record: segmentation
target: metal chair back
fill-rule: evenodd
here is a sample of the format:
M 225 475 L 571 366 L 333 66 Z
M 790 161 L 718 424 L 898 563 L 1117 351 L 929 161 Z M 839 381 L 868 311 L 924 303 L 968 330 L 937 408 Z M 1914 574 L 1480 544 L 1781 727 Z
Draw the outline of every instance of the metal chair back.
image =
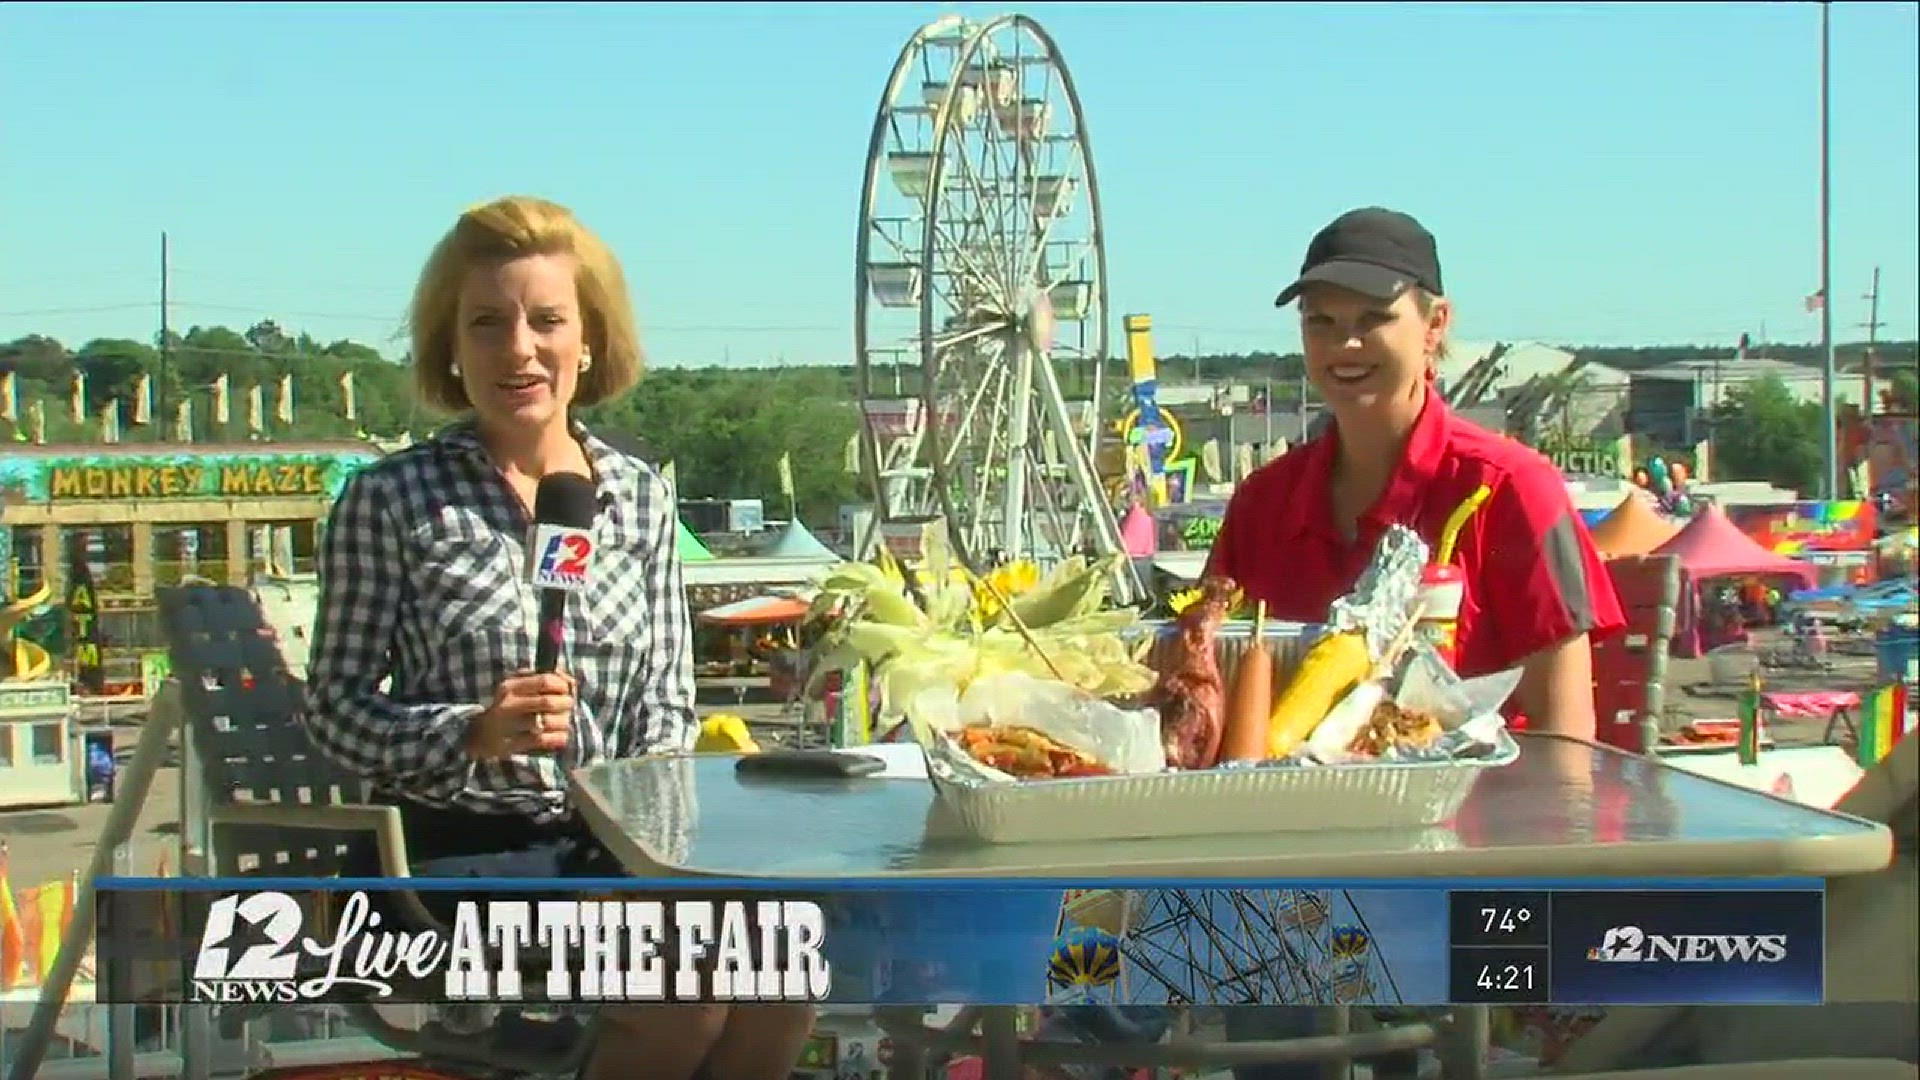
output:
M 334 843 L 328 834 L 256 824 L 225 826 L 213 837 L 204 809 L 236 805 L 324 806 L 368 801 L 369 783 L 322 757 L 301 722 L 304 685 L 290 673 L 260 606 L 247 590 L 230 586 L 193 585 L 159 590 L 158 601 L 181 715 L 183 792 L 190 810 L 183 825 L 205 861 L 199 872 L 213 874 L 269 873 L 278 876 L 325 876 L 338 873 L 363 836 Z

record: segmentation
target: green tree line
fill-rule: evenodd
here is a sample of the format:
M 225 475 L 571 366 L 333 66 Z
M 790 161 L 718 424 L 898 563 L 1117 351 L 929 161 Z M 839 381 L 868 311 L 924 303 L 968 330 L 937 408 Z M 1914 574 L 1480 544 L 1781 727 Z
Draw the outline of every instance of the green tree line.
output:
M 194 327 L 172 337 L 164 354 L 158 345 L 123 339 L 95 339 L 73 350 L 49 336 L 31 335 L 0 344 L 0 373 L 13 373 L 23 429 L 30 402 L 41 402 L 49 443 L 98 443 L 104 411 L 116 412 L 122 443 L 156 443 L 173 440 L 177 404 L 190 400 L 196 443 L 248 442 L 247 393 L 258 384 L 265 397 L 265 438 L 278 442 L 426 434 L 446 419 L 420 407 L 413 392 L 409 359 L 389 360 L 371 346 L 346 340 L 324 343 L 264 320 L 240 332 L 224 326 Z M 791 367 L 751 368 L 663 368 L 649 372 L 632 395 L 583 411 L 583 421 L 657 463 L 673 462 L 682 497 L 763 497 L 772 516 L 786 516 L 776 464 L 784 453 L 791 457 L 797 506 L 808 521 L 831 522 L 841 505 L 856 500 L 857 478 L 844 470 L 845 448 L 858 423 L 851 369 Z M 138 377 L 148 376 L 153 409 L 150 424 L 134 425 Z M 293 424 L 281 423 L 273 414 L 281 378 L 292 377 Z M 212 385 L 223 373 L 228 378 L 229 414 L 226 424 L 215 423 Z M 70 406 L 75 373 L 85 375 L 85 421 L 74 421 Z M 352 372 L 356 420 L 345 417 L 340 375 Z
M 49 442 L 97 443 L 103 409 L 117 410 L 123 442 L 157 442 L 172 438 L 176 403 L 192 400 L 195 442 L 247 442 L 246 392 L 256 384 L 266 393 L 266 438 L 281 442 L 426 433 L 442 421 L 414 401 L 408 359 L 392 360 L 367 344 L 345 340 L 326 343 L 264 320 L 239 331 L 223 326 L 193 327 L 168 339 L 167 348 L 128 339 L 95 339 L 73 350 L 49 336 L 31 335 L 0 344 L 0 373 L 13 372 L 20 404 L 43 402 Z M 816 524 L 831 521 L 840 505 L 860 499 L 858 478 L 844 469 L 846 443 L 857 429 L 856 374 L 851 367 L 706 367 L 655 368 L 628 397 L 587 410 L 583 418 L 597 430 L 636 448 L 656 463 L 673 462 L 685 498 L 762 497 L 775 517 L 784 514 L 776 463 L 789 454 L 800 514 Z M 1721 444 L 1719 473 L 1728 479 L 1768 479 L 1805 489 L 1818 474 L 1819 407 L 1795 404 L 1778 380 L 1761 379 L 1734 390 L 1715 417 Z M 1286 403 L 1301 374 L 1298 354 L 1256 353 L 1162 357 L 1161 366 L 1170 379 L 1199 372 L 1208 379 L 1272 380 L 1278 405 Z M 1732 347 L 1684 346 L 1568 349 L 1592 361 L 1632 370 L 1687 360 L 1735 359 Z M 1900 408 L 1915 409 L 1916 342 L 1878 344 L 1875 363 Z M 135 379 L 144 374 L 150 379 L 154 408 L 150 424 L 134 426 Z M 225 425 L 214 424 L 211 386 L 222 373 L 228 377 L 231 416 Z M 282 424 L 272 415 L 278 384 L 289 375 L 293 383 L 294 423 Z M 1126 388 L 1125 362 L 1113 359 L 1104 380 L 1115 416 Z M 75 424 L 68 411 L 74 373 L 86 375 L 86 421 Z M 1817 361 L 1816 346 L 1770 345 L 1759 351 L 1770 358 Z M 1073 370 L 1062 378 L 1068 396 L 1086 396 L 1092 371 Z M 340 376 L 352 371 L 357 418 L 344 416 Z M 1844 368 L 1856 365 L 1866 346 L 1852 342 L 1836 348 Z M 919 393 L 918 372 L 905 372 L 898 381 L 904 395 Z M 894 373 L 876 373 L 876 390 L 892 393 Z

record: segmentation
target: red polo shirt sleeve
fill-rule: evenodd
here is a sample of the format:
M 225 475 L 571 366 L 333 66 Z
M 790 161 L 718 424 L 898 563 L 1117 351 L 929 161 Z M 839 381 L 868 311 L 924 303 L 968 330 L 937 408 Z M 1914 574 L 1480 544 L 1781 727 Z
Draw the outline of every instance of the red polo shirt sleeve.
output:
M 1272 545 L 1259 517 L 1264 513 L 1272 514 L 1276 506 L 1276 486 L 1285 489 L 1287 458 L 1266 464 L 1244 479 L 1236 488 L 1223 513 L 1221 524 L 1212 543 L 1203 574 L 1207 576 L 1226 576 L 1246 586 L 1248 574 L 1254 569 L 1244 564 L 1250 559 L 1260 560 Z
M 1483 509 L 1481 576 L 1494 586 L 1480 591 L 1481 617 L 1493 633 L 1475 667 L 1495 671 L 1511 668 L 1530 656 L 1584 632 L 1598 639 L 1623 627 L 1625 620 L 1613 583 L 1556 469 L 1543 460 L 1518 462 Z
M 1221 525 L 1212 542 L 1202 576 L 1225 576 L 1239 580 L 1235 558 L 1235 553 L 1238 545 L 1236 519 L 1236 510 L 1241 504 L 1241 491 L 1230 498 L 1223 515 Z

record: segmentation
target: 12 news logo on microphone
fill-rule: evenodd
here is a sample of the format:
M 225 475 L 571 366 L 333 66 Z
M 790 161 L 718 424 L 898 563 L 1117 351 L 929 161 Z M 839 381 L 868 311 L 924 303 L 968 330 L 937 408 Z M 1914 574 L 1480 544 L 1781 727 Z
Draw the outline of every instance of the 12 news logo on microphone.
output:
M 542 522 L 536 527 L 534 541 L 529 550 L 532 555 L 528 581 L 534 588 L 576 591 L 584 587 L 595 552 L 595 544 L 590 531 Z

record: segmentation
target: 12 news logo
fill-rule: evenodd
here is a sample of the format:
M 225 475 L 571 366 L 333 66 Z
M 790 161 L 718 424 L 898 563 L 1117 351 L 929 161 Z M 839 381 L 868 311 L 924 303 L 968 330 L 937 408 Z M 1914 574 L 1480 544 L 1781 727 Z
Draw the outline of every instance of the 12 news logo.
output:
M 243 897 L 235 894 L 222 897 L 212 903 L 189 978 L 193 1000 L 225 1003 L 252 1002 L 299 1003 L 305 996 L 295 978 L 301 951 L 304 914 L 298 902 L 285 893 L 265 892 Z
M 1608 928 L 1599 947 L 1588 949 L 1587 960 L 1605 963 L 1651 963 L 1662 962 L 1685 963 L 1779 963 L 1787 957 L 1787 935 L 1671 935 L 1649 934 L 1634 925 Z
M 577 590 L 584 587 L 595 550 L 595 544 L 591 532 L 547 524 L 537 526 L 532 550 L 534 554 L 529 579 L 535 589 Z

